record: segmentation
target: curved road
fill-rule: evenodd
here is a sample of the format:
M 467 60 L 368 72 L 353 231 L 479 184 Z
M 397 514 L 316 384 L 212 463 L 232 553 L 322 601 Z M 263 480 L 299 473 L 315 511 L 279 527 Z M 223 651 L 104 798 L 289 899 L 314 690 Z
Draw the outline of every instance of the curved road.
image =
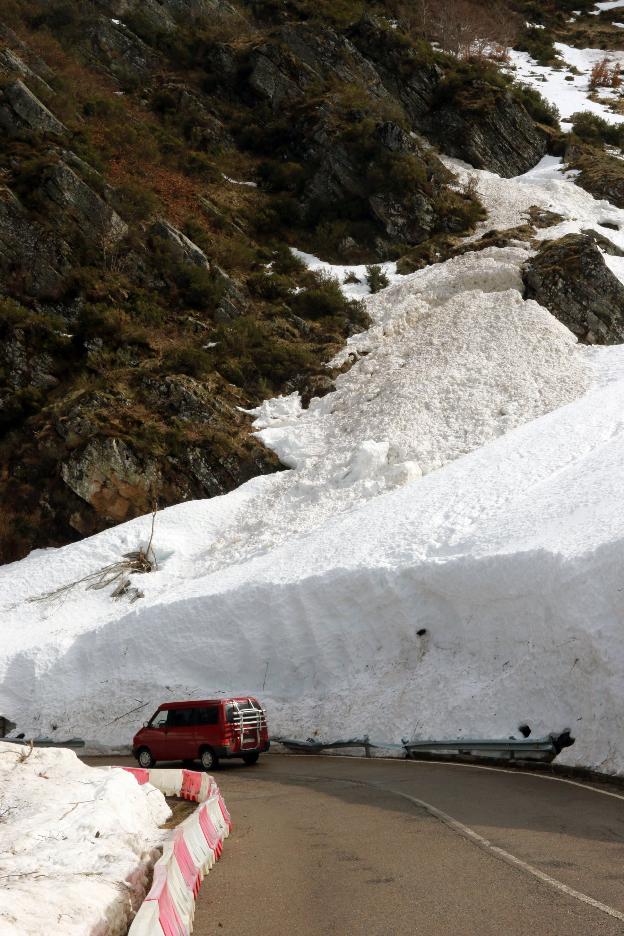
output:
M 227 762 L 216 774 L 236 826 L 220 862 L 202 888 L 197 905 L 195 936 L 444 936 L 622 936 L 624 932 L 624 795 L 612 790 L 530 774 L 464 765 L 315 756 L 267 755 L 254 769 Z

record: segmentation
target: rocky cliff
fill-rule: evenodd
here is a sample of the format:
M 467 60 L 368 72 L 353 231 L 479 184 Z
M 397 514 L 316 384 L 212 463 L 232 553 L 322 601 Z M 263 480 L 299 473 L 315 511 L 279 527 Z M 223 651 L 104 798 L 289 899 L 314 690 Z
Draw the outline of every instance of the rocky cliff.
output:
M 252 437 L 244 410 L 268 395 L 300 389 L 307 397 L 332 385 L 324 364 L 347 336 L 367 325 L 361 305 L 346 300 L 334 284 L 302 268 L 288 249 L 294 245 L 347 264 L 400 258 L 412 248 L 469 232 L 483 212 L 474 192 L 459 187 L 431 145 L 507 176 L 534 165 L 546 148 L 546 137 L 522 94 L 488 64 L 458 61 L 434 51 L 383 3 L 362 4 L 256 3 L 204 0 L 12 0 L 0 18 L 0 561 L 15 559 L 33 547 L 64 543 L 164 504 L 223 493 L 256 474 L 280 469 L 276 459 Z

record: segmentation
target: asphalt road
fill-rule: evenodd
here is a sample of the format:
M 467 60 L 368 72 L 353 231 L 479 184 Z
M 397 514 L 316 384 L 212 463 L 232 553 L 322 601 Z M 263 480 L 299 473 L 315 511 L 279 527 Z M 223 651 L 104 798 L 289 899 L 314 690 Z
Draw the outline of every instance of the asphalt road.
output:
M 231 761 L 216 773 L 234 822 L 234 832 L 225 845 L 223 857 L 204 884 L 198 900 L 194 935 L 204 936 L 447 936 L 624 936 L 624 794 L 536 775 L 459 765 L 314 756 L 267 755 L 252 769 Z

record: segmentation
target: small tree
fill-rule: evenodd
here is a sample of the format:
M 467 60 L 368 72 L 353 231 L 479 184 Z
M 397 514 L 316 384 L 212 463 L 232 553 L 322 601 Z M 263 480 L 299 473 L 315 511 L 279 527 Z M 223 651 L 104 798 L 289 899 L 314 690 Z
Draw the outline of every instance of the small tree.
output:
M 379 265 L 371 265 L 366 267 L 366 279 L 371 293 L 376 293 L 387 287 L 389 284 L 389 278 Z

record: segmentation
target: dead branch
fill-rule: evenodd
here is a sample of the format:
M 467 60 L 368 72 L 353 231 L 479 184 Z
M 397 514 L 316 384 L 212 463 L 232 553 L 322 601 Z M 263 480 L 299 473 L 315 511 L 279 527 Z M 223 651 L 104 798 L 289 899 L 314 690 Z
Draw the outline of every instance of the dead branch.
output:
M 34 747 L 34 739 L 30 739 L 27 749 L 21 751 L 18 757 L 18 763 L 22 763 L 26 761 L 31 755 L 33 751 Z
M 150 573 L 158 567 L 152 546 L 154 537 L 155 521 L 158 509 L 156 505 L 152 513 L 150 534 L 147 546 L 125 554 L 121 559 L 86 575 L 79 579 L 48 592 L 29 598 L 28 601 L 32 603 L 57 600 L 83 584 L 86 590 L 99 590 L 114 586 L 110 596 L 115 600 L 126 598 L 132 603 L 145 596 L 143 592 L 131 584 L 130 575 Z

